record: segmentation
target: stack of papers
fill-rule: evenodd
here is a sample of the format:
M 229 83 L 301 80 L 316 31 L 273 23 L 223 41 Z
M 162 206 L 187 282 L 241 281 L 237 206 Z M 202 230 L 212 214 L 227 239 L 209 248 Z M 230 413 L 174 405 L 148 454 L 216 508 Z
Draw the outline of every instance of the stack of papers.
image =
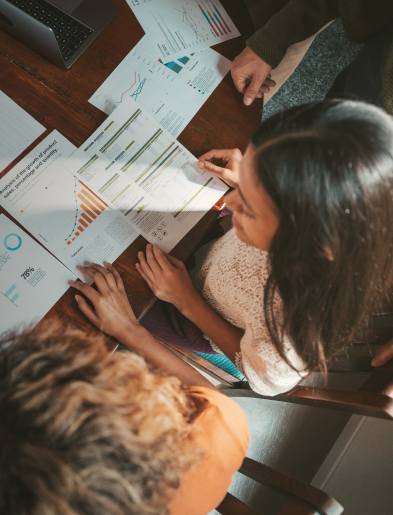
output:
M 230 69 L 230 61 L 208 47 L 240 35 L 235 26 L 219 2 L 207 0 L 127 0 L 130 6 L 144 29 L 146 34 L 88 101 L 109 115 L 127 96 L 139 103 L 148 113 L 175 137 L 180 134 L 220 83 Z

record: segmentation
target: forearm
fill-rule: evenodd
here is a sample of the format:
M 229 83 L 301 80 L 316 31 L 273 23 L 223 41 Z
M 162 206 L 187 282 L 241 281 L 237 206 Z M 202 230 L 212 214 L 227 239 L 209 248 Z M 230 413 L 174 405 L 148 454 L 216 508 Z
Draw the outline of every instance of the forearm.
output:
M 134 326 L 129 330 L 125 331 L 124 335 L 119 338 L 119 341 L 143 357 L 153 367 L 168 374 L 176 377 L 184 384 L 188 386 L 200 386 L 215 389 L 215 387 L 203 376 L 196 370 L 157 341 L 148 331 L 138 324 Z
M 240 329 L 234 326 L 225 320 L 220 316 L 195 292 L 193 296 L 192 302 L 187 302 L 187 304 L 178 308 L 181 313 L 191 321 L 218 346 L 231 361 L 235 363 L 235 354 L 240 351 L 240 342 L 244 332 Z
M 303 41 L 314 34 L 329 22 L 340 16 L 339 7 L 339 0 L 290 0 L 287 5 L 272 17 L 268 22 L 246 41 L 248 47 L 273 68 L 276 68 L 284 56 L 288 47 L 293 44 Z

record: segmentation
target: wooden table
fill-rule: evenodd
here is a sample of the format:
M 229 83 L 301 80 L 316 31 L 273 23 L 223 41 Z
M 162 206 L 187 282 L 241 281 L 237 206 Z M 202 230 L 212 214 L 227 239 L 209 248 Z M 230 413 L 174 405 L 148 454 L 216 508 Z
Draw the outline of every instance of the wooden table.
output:
M 91 96 L 145 34 L 125 0 L 112 0 L 121 10 L 117 16 L 69 70 L 62 70 L 0 30 L 0 89 L 47 129 L 40 141 L 56 129 L 78 147 L 97 129 L 107 116 L 87 101 Z M 214 148 L 239 148 L 244 152 L 250 135 L 261 121 L 262 100 L 255 101 L 251 107 L 244 107 L 242 97 L 235 89 L 229 73 L 180 136 L 179 141 L 196 156 Z M 140 235 L 136 240 L 114 263 L 121 274 L 133 308 L 137 317 L 141 316 L 154 301 L 154 296 L 134 268 L 138 251 L 145 249 L 147 241 Z M 242 36 L 213 47 L 220 53 L 232 60 L 243 50 L 245 41 L 254 31 L 252 22 L 243 3 L 238 0 L 221 0 Z M 60 320 L 63 325 L 73 324 L 89 332 L 97 331 L 80 312 L 74 299 L 74 291 L 70 288 L 43 319 Z M 189 255 L 216 217 L 217 211 L 222 203 L 221 199 L 183 239 L 171 253 L 183 261 Z M 37 140 L 1 173 L 0 178 L 37 145 Z M 0 211 L 17 223 L 14 219 L 0 207 Z

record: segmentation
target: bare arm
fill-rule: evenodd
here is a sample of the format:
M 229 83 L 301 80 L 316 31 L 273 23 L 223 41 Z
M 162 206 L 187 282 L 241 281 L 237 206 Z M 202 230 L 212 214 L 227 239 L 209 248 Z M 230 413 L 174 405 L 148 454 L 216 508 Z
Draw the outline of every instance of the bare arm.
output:
M 130 305 L 120 275 L 110 263 L 107 268 L 92 263 L 90 267 L 80 267 L 83 272 L 93 278 L 97 286 L 97 291 L 90 286 L 80 281 L 71 281 L 71 285 L 86 296 L 91 301 L 93 308 L 88 304 L 83 296 L 75 295 L 79 308 L 93 324 L 97 326 L 103 332 L 116 338 L 127 347 L 141 355 L 154 367 L 170 375 L 174 375 L 184 384 L 188 386 L 201 386 L 214 389 L 216 388 L 196 370 L 158 342 L 151 334 L 138 323 Z
M 231 361 L 235 362 L 235 354 L 240 351 L 240 341 L 243 335 L 243 331 L 229 323 L 212 310 L 208 304 L 198 295 L 193 286 L 183 263 L 176 259 L 162 252 L 157 245 L 148 245 L 146 251 L 146 258 L 142 251 L 138 255 L 140 263 L 136 265 L 138 271 L 156 296 L 162 300 L 172 303 L 180 312 L 190 320 L 218 346 Z M 239 176 L 239 167 L 242 155 L 239 149 L 214 149 L 199 157 L 198 167 L 214 174 L 232 187 L 237 187 Z
M 148 244 L 146 250 L 146 256 L 140 251 L 138 257 L 140 262 L 136 265 L 137 269 L 155 295 L 162 300 L 172 303 L 179 311 L 201 329 L 231 360 L 235 362 L 235 354 L 240 351 L 240 341 L 243 335 L 243 331 L 229 323 L 212 310 L 196 291 L 193 286 L 184 264 L 180 261 L 162 252 L 157 245 Z

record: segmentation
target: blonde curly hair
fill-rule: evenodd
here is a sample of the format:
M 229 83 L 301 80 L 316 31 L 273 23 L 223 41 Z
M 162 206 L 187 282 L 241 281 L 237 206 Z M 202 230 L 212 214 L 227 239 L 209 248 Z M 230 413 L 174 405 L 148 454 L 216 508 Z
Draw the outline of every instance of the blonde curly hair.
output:
M 185 443 L 192 430 L 192 419 L 195 407 L 179 381 L 172 377 L 163 377 L 151 372 L 142 358 L 128 351 L 109 353 L 103 337 L 89 336 L 78 330 L 66 329 L 51 324 L 20 334 L 10 334 L 0 341 L 0 513 L 10 515 L 146 515 L 168 513 L 167 504 L 168 496 L 179 486 L 181 475 L 201 457 L 199 449 Z

